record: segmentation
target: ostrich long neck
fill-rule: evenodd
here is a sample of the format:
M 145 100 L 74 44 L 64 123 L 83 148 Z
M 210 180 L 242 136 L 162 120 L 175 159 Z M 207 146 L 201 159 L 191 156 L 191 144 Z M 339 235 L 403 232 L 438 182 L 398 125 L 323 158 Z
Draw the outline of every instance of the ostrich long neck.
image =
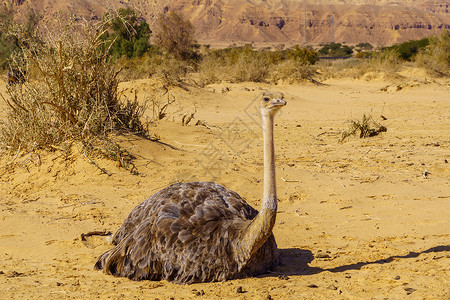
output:
M 273 136 L 273 116 L 266 112 L 262 112 L 264 148 L 264 183 L 262 201 L 260 213 L 254 218 L 246 229 L 244 229 L 241 241 L 241 247 L 237 250 L 240 250 L 238 254 L 244 260 L 248 260 L 266 241 L 272 233 L 272 230 L 276 219 L 277 203 L 275 169 L 275 162 Z

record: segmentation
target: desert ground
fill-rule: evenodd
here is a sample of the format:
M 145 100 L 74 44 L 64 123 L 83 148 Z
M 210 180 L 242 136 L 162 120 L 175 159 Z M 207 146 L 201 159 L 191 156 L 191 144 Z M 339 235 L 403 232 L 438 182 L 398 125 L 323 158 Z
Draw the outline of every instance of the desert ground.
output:
M 69 151 L 1 153 L 0 162 L 0 299 L 323 299 L 450 299 L 450 152 L 450 80 L 428 78 L 419 70 L 407 70 L 400 79 L 371 78 L 371 80 L 329 79 L 320 84 L 272 85 L 254 83 L 216 84 L 201 88 L 190 86 L 172 88 L 165 96 L 156 82 L 148 79 L 125 82 L 119 85 L 125 96 L 151 100 L 146 116 L 152 118 L 154 105 L 163 103 L 170 97 L 176 101 L 168 108 L 166 117 L 150 126 L 150 133 L 160 138 L 159 142 L 130 135 L 113 137 L 135 158 L 133 170 L 120 167 L 116 162 L 87 154 L 75 143 Z M 282 264 L 270 273 L 253 278 L 201 284 L 179 285 L 167 282 L 135 281 L 114 277 L 93 269 L 97 257 L 111 247 L 106 236 L 81 236 L 94 231 L 114 232 L 136 205 L 163 187 L 178 181 L 214 181 L 236 191 L 254 207 L 259 208 L 262 191 L 262 137 L 256 99 L 261 90 L 282 91 L 288 103 L 276 119 L 275 138 L 279 208 L 274 233 L 281 254 Z M 363 114 L 370 115 L 387 128 L 387 132 L 368 138 L 351 137 L 339 143 L 341 132 L 348 127 L 348 120 L 361 118 Z M 188 125 L 182 126 L 182 116 L 195 115 Z M 1 118 L 5 117 L 5 104 L 1 100 Z M 5 96 L 5 85 L 2 81 L 0 91 Z

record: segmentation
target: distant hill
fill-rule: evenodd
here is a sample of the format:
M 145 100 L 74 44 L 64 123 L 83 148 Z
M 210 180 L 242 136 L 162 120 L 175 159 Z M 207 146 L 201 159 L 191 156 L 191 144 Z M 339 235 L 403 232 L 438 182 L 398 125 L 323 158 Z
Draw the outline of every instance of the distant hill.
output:
M 130 6 L 140 13 L 152 25 L 159 13 L 165 11 L 181 11 L 193 24 L 196 29 L 196 37 L 199 42 L 215 45 L 224 45 L 248 43 L 254 43 L 262 45 L 285 44 L 309 44 L 314 45 L 331 41 L 352 44 L 368 42 L 376 46 L 384 46 L 413 39 L 422 38 L 450 28 L 449 0 L 428 0 L 424 1 L 412 0 L 333 0 L 329 1 L 269 0 L 157 0 L 150 1 L 138 0 L 108 0 L 101 4 L 94 0 L 24 0 L 21 6 L 29 6 L 47 16 L 51 16 L 60 11 L 66 11 L 81 17 L 92 19 L 100 18 L 107 9 Z

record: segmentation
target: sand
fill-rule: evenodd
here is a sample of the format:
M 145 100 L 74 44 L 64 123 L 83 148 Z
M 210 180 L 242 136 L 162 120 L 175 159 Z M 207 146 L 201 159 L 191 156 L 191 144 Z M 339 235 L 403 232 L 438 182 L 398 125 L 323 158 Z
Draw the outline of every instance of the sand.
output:
M 273 86 L 253 83 L 212 85 L 202 89 L 194 87 L 171 89 L 175 101 L 168 109 L 168 116 L 150 127 L 150 131 L 161 138 L 159 143 L 132 136 L 115 137 L 135 158 L 136 175 L 108 160 L 84 155 L 82 149 L 75 145 L 67 156 L 60 152 L 20 153 L 16 158 L 3 154 L 0 160 L 0 299 L 192 299 L 279 299 L 450 299 L 450 143 L 450 81 L 415 78 L 412 74 L 398 83 L 378 79 L 370 81 L 343 79 L 325 81 L 323 85 L 310 84 Z M 236 191 L 254 207 L 259 208 L 262 185 L 262 141 L 259 118 L 254 100 L 262 89 L 284 92 L 288 104 L 276 120 L 275 134 L 279 207 L 274 233 L 281 252 L 283 264 L 268 274 L 252 278 L 204 284 L 178 285 L 166 282 L 134 281 L 107 275 L 92 269 L 97 257 L 110 248 L 106 236 L 91 236 L 81 239 L 81 235 L 93 231 L 116 231 L 132 208 L 162 187 L 177 181 L 214 181 Z M 341 144 L 338 140 L 349 119 L 359 118 L 368 113 L 387 128 L 387 132 L 371 138 L 352 137 Z M 136 93 L 141 102 L 154 94 L 155 83 L 148 79 L 121 83 L 121 89 L 131 97 Z M 181 125 L 182 116 L 194 112 L 196 117 L 186 126 Z M 163 102 L 166 95 L 153 98 Z M 0 90 L 4 95 L 5 87 L 2 83 Z M 146 114 L 152 118 L 151 107 Z M 199 119 L 204 125 L 195 126 Z

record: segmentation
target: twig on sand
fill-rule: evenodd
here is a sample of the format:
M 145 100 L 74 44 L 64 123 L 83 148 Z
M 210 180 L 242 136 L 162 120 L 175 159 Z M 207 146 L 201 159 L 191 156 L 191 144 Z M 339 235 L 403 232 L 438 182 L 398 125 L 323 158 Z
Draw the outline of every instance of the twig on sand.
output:
M 299 180 L 289 180 L 282 177 L 281 178 L 282 180 L 286 182 L 299 182 Z
M 17 152 L 10 162 L 9 161 L 7 165 L 9 165 L 13 163 L 17 158 L 20 152 L 21 148 L 21 144 L 19 144 Z
M 99 169 L 102 173 L 107 175 L 110 176 L 113 174 L 107 173 L 109 172 L 105 169 L 99 166 L 84 153 L 83 153 L 87 160 L 93 165 Z
M 36 201 L 41 198 L 39 196 L 33 199 L 27 199 L 22 201 L 22 203 L 27 203 Z
M 93 231 L 86 233 L 82 233 L 81 235 L 81 239 L 82 241 L 86 241 L 86 237 L 92 236 L 95 235 L 104 236 L 108 236 L 112 234 L 112 232 L 104 230 L 102 231 Z
M 284 195 L 286 195 L 290 186 L 290 183 L 289 183 L 284 193 Z
M 338 180 L 336 178 L 336 180 L 342 187 L 346 188 L 346 186 Z

